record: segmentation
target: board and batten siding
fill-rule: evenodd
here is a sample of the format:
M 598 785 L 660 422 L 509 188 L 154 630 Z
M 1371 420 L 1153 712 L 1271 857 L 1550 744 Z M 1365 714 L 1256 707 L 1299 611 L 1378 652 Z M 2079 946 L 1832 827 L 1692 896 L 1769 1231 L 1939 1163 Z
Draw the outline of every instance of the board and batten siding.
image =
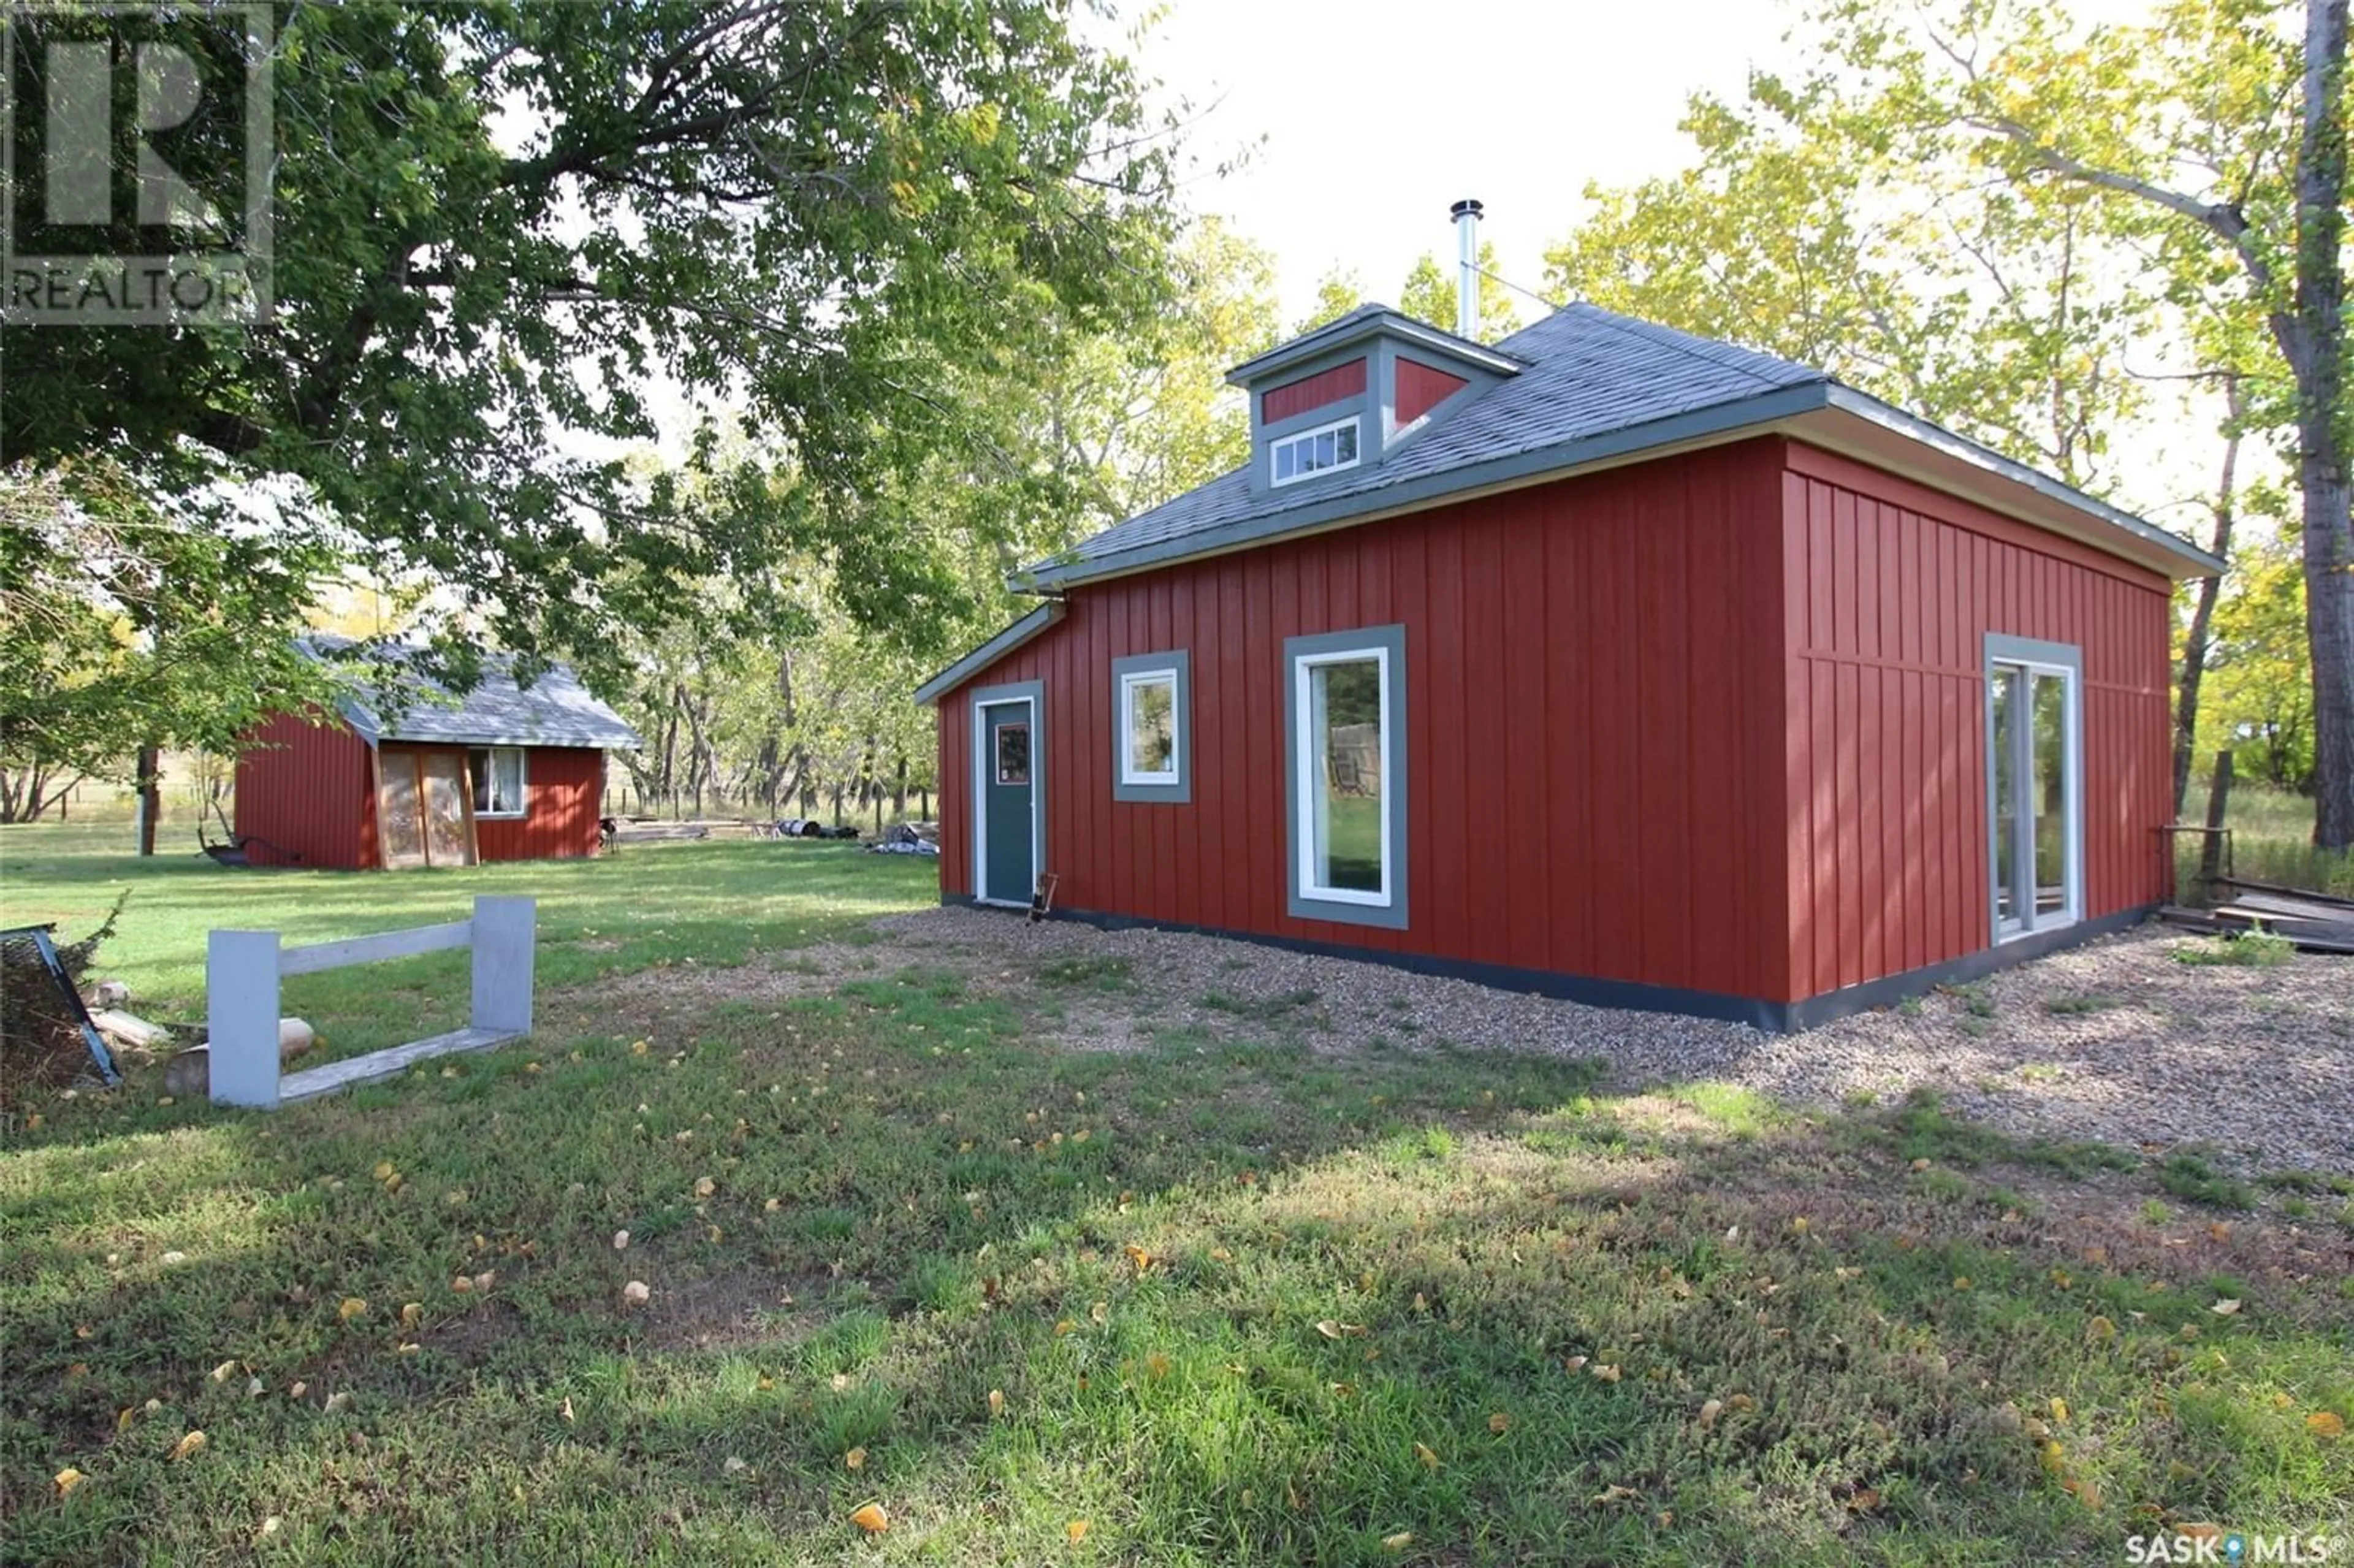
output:
M 1766 438 L 1568 480 L 1075 588 L 1062 621 L 940 700 L 942 892 L 971 895 L 970 687 L 1038 679 L 1046 692 L 1047 870 L 1058 874 L 1057 908 L 1746 997 L 1782 998 L 1787 980 L 1781 576 L 1783 444 Z M 1284 639 L 1396 622 L 1405 625 L 1409 927 L 1398 931 L 1293 917 L 1286 911 Z M 1185 804 L 1119 802 L 1111 790 L 1112 660 L 1178 647 L 1192 652 L 1193 800 Z
M 476 817 L 477 855 L 483 861 L 594 856 L 599 847 L 599 821 L 604 779 L 604 753 L 592 747 L 529 747 L 525 760 L 527 813 L 523 819 Z
M 2158 902 L 2163 875 L 2157 828 L 2170 819 L 2170 583 L 2126 562 L 1842 457 L 1793 441 L 1784 481 L 1782 556 L 1787 592 L 1788 797 L 1797 802 L 1789 834 L 1789 996 L 1802 998 L 1955 959 L 1990 946 L 1984 641 L 1989 631 L 2076 645 L 2084 652 L 2084 915 L 2091 919 Z
M 273 715 L 248 733 L 248 748 L 239 752 L 235 768 L 233 820 L 236 833 L 257 835 L 270 843 L 252 846 L 249 856 L 257 865 L 292 863 L 275 850 L 299 854 L 305 867 L 353 869 L 375 865 L 372 835 L 363 842 L 363 817 L 373 818 L 373 777 L 368 746 L 339 719 L 313 711 Z

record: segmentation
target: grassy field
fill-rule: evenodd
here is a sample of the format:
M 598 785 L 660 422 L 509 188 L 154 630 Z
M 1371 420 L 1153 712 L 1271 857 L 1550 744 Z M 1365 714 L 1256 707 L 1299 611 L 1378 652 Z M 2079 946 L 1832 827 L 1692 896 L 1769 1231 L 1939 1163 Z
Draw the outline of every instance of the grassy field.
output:
M 0 1150 L 0 1545 L 8 1562 L 580 1562 L 1978 1563 L 2122 1559 L 2126 1537 L 2175 1526 L 2354 1535 L 2354 1195 L 2318 1183 L 2288 1218 L 2214 1213 L 2150 1186 L 2136 1158 L 2094 1148 L 2008 1144 L 1920 1104 L 1802 1118 L 1722 1086 L 1613 1097 L 1575 1062 L 1362 1044 L 1341 1055 L 1312 1048 L 1283 1004 L 1214 1037 L 1141 1022 L 1142 1048 L 1115 1055 L 1054 1043 L 1065 1015 L 1139 1005 L 1119 962 L 1069 959 L 981 975 L 873 933 L 819 964 L 783 949 L 928 897 L 931 867 L 796 844 L 670 847 L 590 864 L 409 877 L 257 876 L 127 863 L 22 834 L 5 838 L 9 918 L 96 912 L 131 878 L 120 969 L 189 1007 L 196 934 L 224 917 L 335 932 L 433 917 L 478 885 L 538 888 L 550 930 L 541 1034 L 523 1045 L 270 1118 L 157 1105 L 151 1086 L 56 1101 Z M 793 1000 L 708 976 L 656 985 L 643 969 L 755 956 L 814 988 Z M 347 1037 L 398 1022 L 379 997 L 317 996 L 321 1022 Z
M 466 917 L 475 894 L 531 895 L 539 900 L 537 979 L 542 987 L 564 988 L 661 965 L 737 965 L 760 953 L 845 935 L 876 915 L 928 902 L 936 887 L 934 865 L 907 857 L 865 855 L 848 846 L 780 840 L 633 845 L 605 860 L 515 863 L 393 874 L 220 868 L 200 855 L 175 853 L 139 861 L 128 824 L 0 827 L 0 926 L 56 920 L 61 940 L 84 935 L 127 893 L 118 936 L 101 949 L 96 972 L 125 980 L 136 994 L 133 1011 L 159 1022 L 202 1022 L 206 932 L 214 927 L 278 929 L 290 946 Z M 449 951 L 411 959 L 292 978 L 283 984 L 282 1007 L 319 1026 L 328 1043 L 317 1060 L 380 1048 L 463 1024 L 468 1004 L 468 954 Z
M 2228 800 L 2227 824 L 2232 829 L 2237 874 L 2254 879 L 2354 897 L 2354 855 L 2326 855 L 2313 847 L 2314 803 L 2306 798 L 2242 782 L 2234 787 Z M 2195 835 L 2182 835 L 2178 844 L 2177 885 L 2186 891 L 2194 885 L 2201 841 Z M 2204 823 L 2210 791 L 2205 781 L 2195 779 L 2179 821 Z

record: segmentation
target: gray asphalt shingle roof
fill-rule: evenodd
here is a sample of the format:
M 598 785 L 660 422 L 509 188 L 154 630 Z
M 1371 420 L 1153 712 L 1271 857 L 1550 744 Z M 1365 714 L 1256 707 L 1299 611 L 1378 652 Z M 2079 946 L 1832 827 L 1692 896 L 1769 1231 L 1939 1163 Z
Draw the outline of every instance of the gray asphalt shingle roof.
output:
M 1325 482 L 1254 494 L 1241 468 L 1106 530 L 1040 567 L 1053 570 L 1178 544 L 1189 536 L 1281 517 L 1286 512 L 1328 508 L 1341 497 L 1361 497 L 1365 511 L 1384 504 L 1383 492 L 1460 468 L 1619 432 L 1789 388 L 1829 384 L 1827 374 L 1778 357 L 1695 336 L 1577 302 L 1503 340 L 1493 347 L 1524 367 L 1381 461 Z
M 486 657 L 481 681 L 461 696 L 413 669 L 399 672 L 397 700 L 388 701 L 381 686 L 347 693 L 337 704 L 346 722 L 372 745 L 385 741 L 464 745 L 541 746 L 634 750 L 642 747 L 641 737 L 619 714 L 588 692 L 567 667 L 553 664 L 527 687 L 516 683 L 510 657 L 496 653 Z M 311 638 L 305 643 L 313 650 L 351 645 L 338 639 Z

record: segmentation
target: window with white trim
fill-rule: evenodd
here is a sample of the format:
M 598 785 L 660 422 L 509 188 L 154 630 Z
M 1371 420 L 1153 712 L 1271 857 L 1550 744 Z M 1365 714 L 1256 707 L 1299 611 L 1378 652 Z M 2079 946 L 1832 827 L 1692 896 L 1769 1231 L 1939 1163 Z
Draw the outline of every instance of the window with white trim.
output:
M 1190 655 L 1186 649 L 1119 657 L 1112 660 L 1113 798 L 1121 801 L 1178 803 L 1191 800 Z
M 1270 485 L 1282 486 L 1322 472 L 1355 467 L 1359 461 L 1359 422 L 1352 418 L 1269 441 Z
M 1174 785 L 1180 773 L 1175 722 L 1176 679 L 1174 670 L 1157 670 L 1121 676 L 1122 782 L 1130 785 Z
M 1406 922 L 1405 845 L 1404 628 L 1394 626 L 1287 640 L 1290 843 L 1290 908 L 1299 916 L 1403 927 Z
M 526 781 L 524 747 L 487 747 L 469 750 L 469 766 L 472 784 L 474 813 L 477 818 L 521 817 L 526 814 Z

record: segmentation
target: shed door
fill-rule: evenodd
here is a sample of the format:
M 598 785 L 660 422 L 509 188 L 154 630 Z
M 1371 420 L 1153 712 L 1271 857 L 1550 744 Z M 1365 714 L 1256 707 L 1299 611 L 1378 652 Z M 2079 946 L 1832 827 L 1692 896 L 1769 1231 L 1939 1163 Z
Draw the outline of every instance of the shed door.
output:
M 389 869 L 425 865 L 469 865 L 476 863 L 476 849 L 464 756 L 461 751 L 388 747 L 378 749 L 378 832 L 382 863 Z
M 427 864 L 422 796 L 415 750 L 387 747 L 378 751 L 378 833 L 382 863 L 388 868 L 405 868 Z
M 1032 705 L 1026 698 L 1015 701 L 988 704 L 981 707 L 983 740 L 980 774 L 982 816 L 981 898 L 992 903 L 1027 904 L 1035 885 L 1034 792 L 1035 789 Z

